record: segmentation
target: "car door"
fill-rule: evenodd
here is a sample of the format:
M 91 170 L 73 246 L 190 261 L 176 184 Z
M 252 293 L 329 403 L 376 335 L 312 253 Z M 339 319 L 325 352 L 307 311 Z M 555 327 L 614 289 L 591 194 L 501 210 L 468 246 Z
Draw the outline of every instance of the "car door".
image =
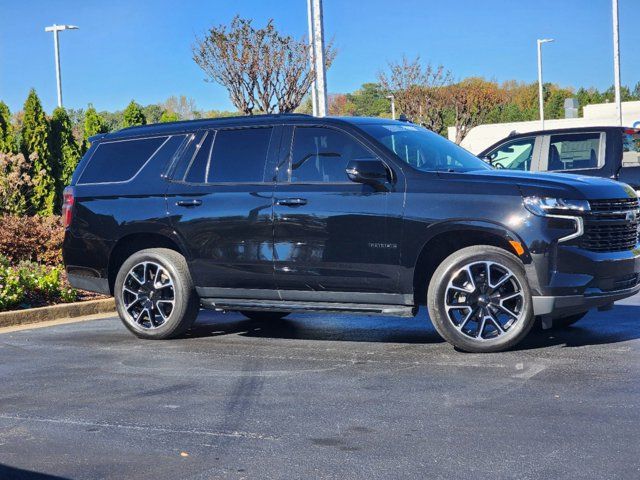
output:
M 607 148 L 606 132 L 594 130 L 592 131 L 556 133 L 543 136 L 541 161 L 540 165 L 541 171 L 577 174 L 613 178 L 616 173 L 612 163 L 620 164 L 617 162 L 606 162 Z
M 274 259 L 276 284 L 283 300 L 294 300 L 363 303 L 411 303 L 397 294 L 400 264 L 404 180 L 399 171 L 390 171 L 394 180 L 380 189 L 350 181 L 345 171 L 349 161 L 357 159 L 373 159 L 377 156 L 359 140 L 345 131 L 327 126 L 298 126 L 287 127 L 283 137 L 283 151 L 279 166 L 274 201 Z
M 540 150 L 542 141 L 542 136 L 530 136 L 526 137 L 521 137 L 507 141 L 489 151 L 483 158 L 496 168 L 525 171 L 537 171 L 539 167 Z
M 192 142 L 183 153 L 168 190 L 167 202 L 172 224 L 187 246 L 191 271 L 200 295 L 204 297 L 232 298 L 250 296 L 249 289 L 262 289 L 268 295 L 276 296 L 273 274 L 273 244 L 272 201 L 274 185 L 273 175 L 265 175 L 266 166 L 271 155 L 277 154 L 280 140 L 281 127 L 273 126 L 247 128 L 228 128 L 202 131 L 193 135 Z

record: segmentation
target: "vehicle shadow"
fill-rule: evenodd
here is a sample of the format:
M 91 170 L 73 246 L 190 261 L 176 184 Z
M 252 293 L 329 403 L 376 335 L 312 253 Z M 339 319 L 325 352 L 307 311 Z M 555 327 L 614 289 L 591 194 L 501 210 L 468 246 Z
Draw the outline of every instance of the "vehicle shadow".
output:
M 238 313 L 229 312 L 225 314 L 209 311 L 202 311 L 197 322 L 187 334 L 187 338 L 211 337 L 237 334 L 248 337 L 328 341 L 340 341 L 421 344 L 436 344 L 444 341 L 434 329 L 425 312 L 421 311 L 416 318 L 343 315 L 309 314 L 294 314 L 284 319 L 273 321 L 260 321 L 250 320 Z M 580 347 L 589 345 L 612 344 L 640 338 L 640 305 L 616 305 L 613 310 L 605 312 L 592 311 L 583 319 L 571 327 L 546 330 L 535 329 L 513 350 L 528 350 L 560 345 L 567 347 Z
M 569 327 L 563 328 L 556 328 L 544 331 L 540 330 L 534 330 L 517 346 L 515 350 L 537 349 L 557 345 L 562 345 L 566 347 L 581 347 L 591 345 L 613 344 L 632 340 L 640 338 L 640 305 L 616 305 L 611 311 L 601 312 L 595 310 L 590 312 L 581 320 Z
M 61 477 L 18 468 L 0 464 L 0 478 L 4 480 L 69 480 L 65 477 Z
M 250 320 L 238 313 L 232 312 L 224 314 L 202 310 L 196 323 L 186 335 L 186 338 L 198 338 L 237 334 L 248 337 L 330 341 L 374 342 L 403 343 L 439 343 L 444 342 L 433 328 L 425 314 L 414 318 L 329 314 L 293 314 L 281 320 L 262 321 Z

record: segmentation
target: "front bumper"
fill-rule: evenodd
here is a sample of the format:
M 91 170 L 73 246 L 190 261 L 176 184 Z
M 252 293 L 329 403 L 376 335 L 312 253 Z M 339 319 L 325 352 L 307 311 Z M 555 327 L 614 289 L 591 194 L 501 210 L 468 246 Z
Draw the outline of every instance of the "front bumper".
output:
M 549 316 L 558 318 L 586 311 L 595 308 L 608 306 L 614 302 L 634 295 L 640 291 L 640 283 L 634 287 L 628 289 L 600 294 L 557 296 L 532 296 L 534 315 L 539 316 Z

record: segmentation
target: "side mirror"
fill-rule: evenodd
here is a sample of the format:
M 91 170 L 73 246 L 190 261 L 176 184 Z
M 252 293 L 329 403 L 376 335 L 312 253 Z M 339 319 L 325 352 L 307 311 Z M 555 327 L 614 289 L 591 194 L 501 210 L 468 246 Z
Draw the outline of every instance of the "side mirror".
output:
M 349 162 L 346 171 L 348 178 L 355 183 L 360 183 L 370 185 L 377 189 L 383 186 L 387 182 L 391 181 L 391 175 L 389 169 L 381 160 L 373 159 L 357 159 Z

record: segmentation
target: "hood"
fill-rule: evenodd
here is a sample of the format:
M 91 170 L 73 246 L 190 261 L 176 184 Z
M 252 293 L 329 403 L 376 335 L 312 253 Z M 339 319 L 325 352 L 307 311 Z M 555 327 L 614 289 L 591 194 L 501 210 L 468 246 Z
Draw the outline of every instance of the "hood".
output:
M 604 178 L 561 173 L 535 173 L 493 169 L 476 171 L 464 174 L 475 179 L 487 182 L 503 183 L 507 182 L 518 186 L 524 196 L 530 196 L 551 197 L 573 199 L 590 199 L 635 198 L 636 194 L 633 188 L 623 183 Z

